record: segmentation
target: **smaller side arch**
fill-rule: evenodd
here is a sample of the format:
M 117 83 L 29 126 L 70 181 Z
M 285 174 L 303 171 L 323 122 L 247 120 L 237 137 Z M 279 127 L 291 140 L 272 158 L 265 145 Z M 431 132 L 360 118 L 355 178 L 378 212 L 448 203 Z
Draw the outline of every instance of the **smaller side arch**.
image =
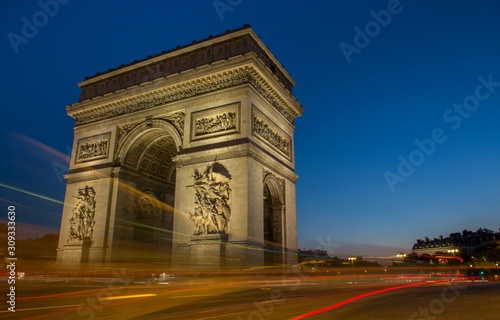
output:
M 284 197 L 280 182 L 278 178 L 272 174 L 267 174 L 264 179 L 263 192 L 264 203 L 263 204 L 263 213 L 264 243 L 272 248 L 276 246 L 275 250 L 283 246 L 284 242 L 283 243 L 284 238 L 283 234 L 284 230 Z
M 284 198 L 283 191 L 281 187 L 281 183 L 278 179 L 274 174 L 269 173 L 265 175 L 264 182 L 264 186 L 268 186 L 272 198 L 273 204 L 279 205 L 283 205 L 284 203 Z
M 267 173 L 264 178 L 263 185 L 263 211 L 262 215 L 263 221 L 263 238 L 266 249 L 265 258 L 266 264 L 270 265 L 282 262 L 283 258 L 282 255 L 285 244 L 285 217 L 284 196 L 281 182 L 276 176 L 270 173 Z

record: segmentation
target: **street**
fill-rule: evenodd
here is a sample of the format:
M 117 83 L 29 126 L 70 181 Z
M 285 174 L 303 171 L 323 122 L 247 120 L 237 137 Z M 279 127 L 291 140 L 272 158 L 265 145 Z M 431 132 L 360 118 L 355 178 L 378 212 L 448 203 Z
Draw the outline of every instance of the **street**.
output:
M 424 319 L 473 319 L 480 320 L 497 319 L 500 312 L 500 282 L 457 282 L 428 280 L 411 277 L 388 278 L 377 274 L 366 276 L 313 275 L 304 273 L 290 273 L 281 275 L 252 276 L 180 277 L 161 282 L 138 281 L 123 277 L 96 279 L 26 279 L 17 286 L 16 313 L 0 310 L 0 318 L 5 319 L 195 319 L 203 320 L 218 319 L 405 319 L 415 320 Z

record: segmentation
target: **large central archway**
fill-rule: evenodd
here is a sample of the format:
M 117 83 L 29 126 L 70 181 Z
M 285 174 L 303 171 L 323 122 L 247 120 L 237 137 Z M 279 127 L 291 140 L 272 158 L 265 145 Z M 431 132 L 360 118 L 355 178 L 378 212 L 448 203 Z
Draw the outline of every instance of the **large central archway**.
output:
M 149 262 L 154 261 L 169 262 L 171 256 L 176 171 L 173 159 L 178 153 L 177 134 L 170 124 L 155 119 L 153 123 L 139 125 L 127 135 L 118 151 L 118 157 L 120 168 L 120 190 L 118 191 L 121 195 L 115 225 L 115 242 L 113 246 L 114 255 L 113 261 Z

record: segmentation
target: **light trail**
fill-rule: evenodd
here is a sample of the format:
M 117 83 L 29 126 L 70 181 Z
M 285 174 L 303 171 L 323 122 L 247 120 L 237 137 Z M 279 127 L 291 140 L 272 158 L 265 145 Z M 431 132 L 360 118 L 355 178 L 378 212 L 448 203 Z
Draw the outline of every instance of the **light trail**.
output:
M 32 308 L 16 309 L 15 311 L 17 312 L 26 311 L 45 310 L 50 309 L 69 308 L 77 307 L 81 305 L 79 305 L 73 304 L 75 305 L 68 305 L 56 306 L 38 307 Z M 0 313 L 7 313 L 7 312 L 11 313 L 11 311 L 7 310 L 3 311 L 0 311 Z
M 55 199 L 42 195 L 32 192 L 21 189 L 14 187 L 10 186 L 0 183 L 0 187 L 3 187 L 9 189 L 26 194 L 35 197 L 49 201 L 59 204 L 65 204 L 62 201 Z
M 124 299 L 139 298 L 156 296 L 158 294 L 139 294 L 135 295 L 131 295 L 115 296 L 99 298 L 99 300 L 117 300 Z
M 357 296 L 352 297 L 327 307 L 311 311 L 304 314 L 299 315 L 295 317 L 291 318 L 291 320 L 299 320 L 323 313 L 333 310 L 345 305 L 364 298 L 374 295 L 381 294 L 387 292 L 406 288 L 414 286 L 422 285 L 432 283 L 426 280 L 425 282 L 421 282 L 404 285 L 392 287 L 387 288 L 362 294 Z M 434 283 L 438 281 L 434 281 Z
M 14 139 L 17 139 L 26 144 L 34 146 L 45 152 L 45 154 L 52 155 L 58 158 L 67 166 L 69 166 L 69 164 L 71 153 L 71 149 L 69 149 L 67 154 L 53 148 L 41 142 L 23 134 L 14 132 L 15 133 L 11 133 Z M 39 155 L 43 155 L 43 153 L 38 153 Z M 66 148 L 70 148 L 69 146 Z
M 204 297 L 218 296 L 221 294 L 199 294 L 197 295 L 191 295 L 175 296 L 170 297 L 173 298 L 180 298 L 184 299 L 187 298 Z

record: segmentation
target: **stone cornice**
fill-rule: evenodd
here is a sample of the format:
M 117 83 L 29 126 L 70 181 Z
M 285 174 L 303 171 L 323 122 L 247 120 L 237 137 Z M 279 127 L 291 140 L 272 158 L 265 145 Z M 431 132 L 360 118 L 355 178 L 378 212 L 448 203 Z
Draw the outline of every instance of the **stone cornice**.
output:
M 65 175 L 64 176 L 68 184 L 83 182 L 94 180 L 103 179 L 113 177 L 117 168 L 103 168 L 101 169 L 97 169 L 89 171 L 78 172 L 72 173 L 71 172 Z
M 88 77 L 78 85 L 82 88 L 81 101 L 93 98 L 100 95 L 119 90 L 135 85 L 187 70 L 216 63 L 249 53 L 255 53 L 268 70 L 275 75 L 278 81 L 282 83 L 287 90 L 291 92 L 295 82 L 285 69 L 249 25 L 245 25 L 241 28 L 227 31 L 223 34 L 215 36 L 211 36 L 204 40 L 194 41 L 190 44 L 140 60 Z
M 302 114 L 302 107 L 296 100 L 292 100 L 290 103 L 278 92 L 273 87 L 257 69 L 250 64 L 229 70 L 224 71 L 161 88 L 156 90 L 140 94 L 133 97 L 125 98 L 94 107 L 86 108 L 84 103 L 77 103 L 68 107 L 68 114 L 75 118 L 75 126 L 87 124 L 127 114 L 152 108 L 173 102 L 220 90 L 247 84 L 249 84 L 281 114 L 293 125 L 294 119 Z

